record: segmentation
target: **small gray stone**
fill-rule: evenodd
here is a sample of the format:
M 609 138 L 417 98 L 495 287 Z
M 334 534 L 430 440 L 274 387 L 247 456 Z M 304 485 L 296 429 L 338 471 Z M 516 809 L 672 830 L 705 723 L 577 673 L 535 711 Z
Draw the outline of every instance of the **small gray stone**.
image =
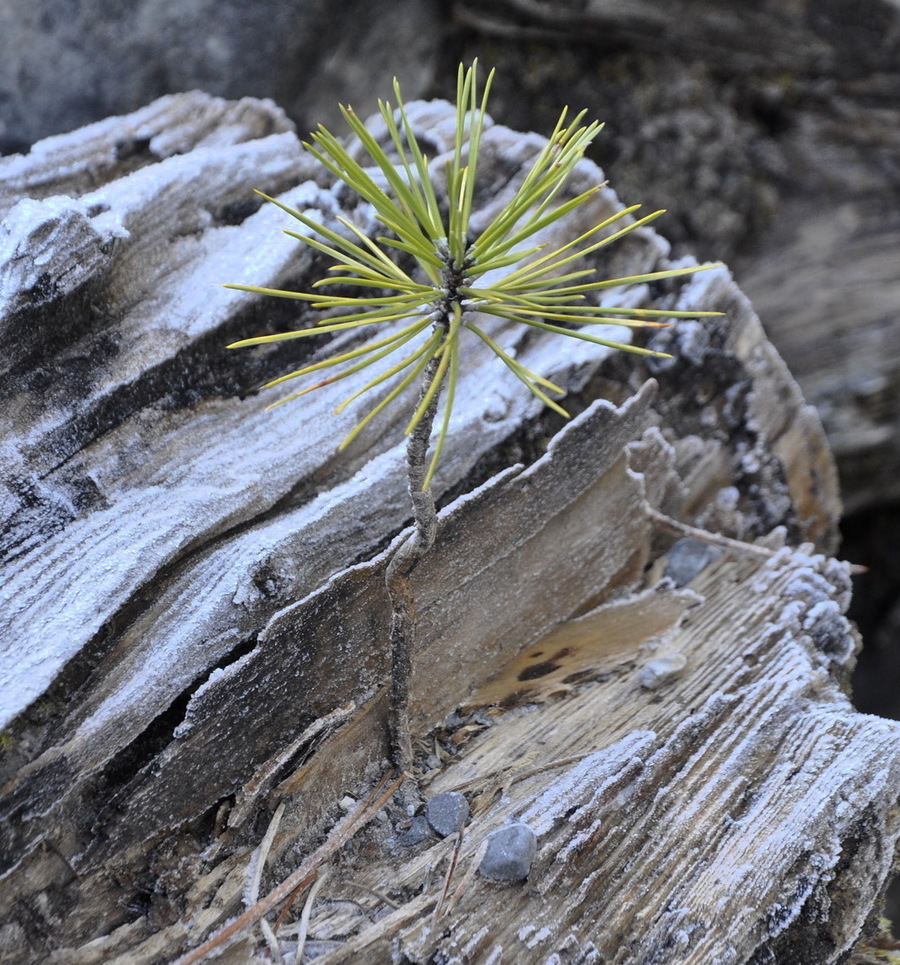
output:
M 431 829 L 424 815 L 415 815 L 409 828 L 401 835 L 397 839 L 397 843 L 403 847 L 412 847 L 432 837 Z
M 514 882 L 523 880 L 528 876 L 536 851 L 537 842 L 535 833 L 527 824 L 518 823 L 509 825 L 491 833 L 488 837 L 488 845 L 478 869 L 480 874 L 495 881 Z
M 638 674 L 638 681 L 644 687 L 651 690 L 657 689 L 675 680 L 681 676 L 687 665 L 687 658 L 681 652 L 672 652 L 649 660 L 641 669 Z
M 438 794 L 428 800 L 425 809 L 425 816 L 432 829 L 439 835 L 443 837 L 456 833 L 462 828 L 469 816 L 469 806 L 464 796 L 460 792 L 450 791 Z
M 663 575 L 671 579 L 676 587 L 682 587 L 688 584 L 701 572 L 703 568 L 719 556 L 722 551 L 718 548 L 700 540 L 688 537 L 679 540 L 674 544 L 669 552 Z

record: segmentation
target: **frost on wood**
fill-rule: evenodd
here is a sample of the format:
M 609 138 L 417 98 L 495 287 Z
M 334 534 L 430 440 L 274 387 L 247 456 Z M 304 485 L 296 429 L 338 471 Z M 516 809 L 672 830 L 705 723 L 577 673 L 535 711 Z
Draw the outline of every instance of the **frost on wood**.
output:
M 395 939 L 414 962 L 438 961 L 465 947 L 464 961 L 483 962 L 501 947 L 504 961 L 562 960 L 697 965 L 754 962 L 837 962 L 854 945 L 869 912 L 854 897 L 877 890 L 890 872 L 900 822 L 894 808 L 900 777 L 896 724 L 856 714 L 837 682 L 851 657 L 829 654 L 851 631 L 841 617 L 828 640 L 804 629 L 818 596 L 846 597 L 847 570 L 825 558 L 783 549 L 762 566 L 758 560 L 717 560 L 692 583 L 692 594 L 676 594 L 666 582 L 642 595 L 606 604 L 593 613 L 597 664 L 607 657 L 601 682 L 579 688 L 569 698 L 523 714 L 502 716 L 457 759 L 447 764 L 431 785 L 435 791 L 457 787 L 475 801 L 456 875 L 462 881 L 489 834 L 511 822 L 526 822 L 538 835 L 537 857 L 525 888 L 513 893 L 473 883 L 434 928 L 429 916 L 437 904 L 439 888 L 425 889 L 414 921 L 402 907 L 351 939 L 359 961 L 381 960 Z M 657 638 L 604 652 L 603 638 L 615 640 L 625 610 L 639 604 L 653 614 L 675 602 L 682 612 Z M 687 656 L 688 666 L 664 698 L 640 686 L 642 651 L 662 644 Z M 389 862 L 353 869 L 354 880 L 381 889 L 409 887 L 443 851 L 433 844 L 414 867 Z M 323 914 L 322 930 L 353 926 L 336 911 Z M 564 646 L 564 626 L 555 633 L 554 647 Z M 344 961 L 337 951 L 323 962 Z
M 11 912 L 0 930 L 0 952 L 35 962 L 54 949 L 71 963 L 169 961 L 239 913 L 251 859 L 277 810 L 262 891 L 302 865 L 348 800 L 384 772 L 388 610 L 383 571 L 408 522 L 401 435 L 407 411 L 387 412 L 343 454 L 335 446 L 358 416 L 331 414 L 339 398 L 324 391 L 269 413 L 258 385 L 324 348 L 312 340 L 228 354 L 229 340 L 311 323 L 303 305 L 221 289 L 224 281 L 307 288 L 322 270 L 307 251 L 279 233 L 285 216 L 253 198 L 255 186 L 338 226 L 338 213 L 373 233 L 376 221 L 302 151 L 280 110 L 263 101 L 231 104 L 191 93 L 38 145 L 28 156 L 1 159 L 0 291 L 2 354 L 0 581 L 0 718 L 4 727 L 0 873 Z M 625 936 L 652 961 L 746 962 L 822 933 L 815 962 L 837 962 L 877 903 L 896 834 L 890 803 L 898 794 L 895 727 L 854 713 L 840 691 L 853 660 L 845 580 L 836 564 L 784 548 L 770 564 L 718 555 L 683 589 L 654 586 L 672 539 L 650 527 L 643 500 L 671 516 L 750 541 L 778 530 L 789 545 L 834 550 L 839 509 L 833 465 L 818 424 L 725 268 L 672 284 L 617 292 L 619 303 L 727 312 L 727 318 L 680 325 L 656 336 L 675 361 L 654 363 L 487 320 L 491 334 L 528 367 L 567 387 L 571 424 L 543 411 L 487 349 L 470 343 L 436 493 L 442 504 L 438 544 L 414 574 L 419 627 L 411 701 L 426 796 L 462 788 L 474 810 L 440 914 L 435 896 L 453 838 L 395 851 L 392 824 L 378 821 L 344 848 L 354 878 L 397 904 L 372 930 L 362 920 L 313 915 L 309 937 L 335 961 L 388 959 L 397 943 L 413 961 L 442 956 L 543 962 L 555 951 L 612 958 Z M 511 914 L 509 893 L 468 872 L 490 830 L 521 819 L 537 832 L 536 862 Z M 544 141 L 494 125 L 484 135 L 484 184 L 473 220 L 491 218 Z M 597 261 L 599 271 L 621 275 L 670 268 L 665 241 L 644 229 Z M 409 105 L 437 172 L 452 129 L 448 105 Z M 684 655 L 684 668 L 656 691 L 640 686 L 639 669 L 674 652 Z M 559 231 L 582 230 L 620 207 L 606 188 Z M 334 872 L 319 895 L 345 910 L 372 902 Z M 571 190 L 601 182 L 602 173 L 584 161 Z

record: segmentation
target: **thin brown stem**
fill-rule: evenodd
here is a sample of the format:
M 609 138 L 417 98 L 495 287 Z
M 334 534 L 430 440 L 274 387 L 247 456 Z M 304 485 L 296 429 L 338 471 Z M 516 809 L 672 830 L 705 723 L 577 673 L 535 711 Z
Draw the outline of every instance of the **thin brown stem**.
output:
M 776 551 L 770 548 L 735 539 L 716 533 L 709 532 L 679 521 L 653 508 L 646 500 L 643 507 L 647 516 L 661 527 L 684 537 L 691 537 L 743 555 L 754 556 L 761 559 L 770 559 L 776 555 Z
M 772 559 L 778 551 L 762 546 L 735 539 L 695 527 L 677 520 L 653 508 L 646 500 L 643 507 L 647 516 L 661 527 L 682 536 L 695 538 L 730 551 L 763 559 Z M 859 564 L 848 563 L 849 572 L 854 576 L 868 572 L 868 568 Z
M 403 774 L 411 779 L 413 758 L 409 718 L 409 687 L 412 670 L 416 618 L 415 601 L 410 577 L 417 563 L 433 545 L 436 533 L 436 509 L 430 489 L 422 489 L 426 474 L 426 455 L 442 386 L 438 386 L 420 421 L 411 434 L 407 444 L 407 473 L 415 523 L 414 531 L 397 550 L 387 568 L 386 584 L 392 607 L 392 619 L 390 636 L 392 671 L 390 698 L 390 730 L 392 759 L 395 767 Z M 424 371 L 418 401 L 420 405 L 437 375 L 440 358 L 433 357 Z

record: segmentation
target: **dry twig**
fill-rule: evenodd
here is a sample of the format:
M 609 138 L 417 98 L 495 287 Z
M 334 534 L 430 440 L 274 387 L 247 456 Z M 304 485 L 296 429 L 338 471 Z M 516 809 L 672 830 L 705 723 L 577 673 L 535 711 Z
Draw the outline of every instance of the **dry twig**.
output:
M 283 801 L 276 808 L 262 841 L 257 849 L 252 861 L 244 894 L 244 903 L 248 906 L 255 905 L 258 900 L 261 881 L 265 865 L 284 812 L 285 805 Z
M 315 882 L 310 890 L 301 915 L 297 949 L 295 955 L 295 962 L 301 963 L 307 937 L 310 917 L 315 900 L 325 881 L 328 875 L 328 869 L 325 869 Z
M 649 518 L 663 528 L 680 535 L 706 542 L 726 550 L 767 560 L 774 557 L 778 551 L 757 544 L 735 539 L 695 527 L 675 519 L 655 509 L 645 500 L 643 509 Z M 868 572 L 868 568 L 862 565 L 849 563 L 850 574 L 859 574 Z
M 388 772 L 372 790 L 356 809 L 344 817 L 332 830 L 325 842 L 311 855 L 286 879 L 264 898 L 197 948 L 178 959 L 175 965 L 193 965 L 214 950 L 221 950 L 276 907 L 300 886 L 314 879 L 320 866 L 346 843 L 366 824 L 373 818 L 403 783 L 403 776 L 392 779 L 392 772 Z
M 457 833 L 456 840 L 454 847 L 451 853 L 441 892 L 432 915 L 432 926 L 436 923 L 440 916 L 458 860 L 464 836 L 465 829 L 463 825 Z

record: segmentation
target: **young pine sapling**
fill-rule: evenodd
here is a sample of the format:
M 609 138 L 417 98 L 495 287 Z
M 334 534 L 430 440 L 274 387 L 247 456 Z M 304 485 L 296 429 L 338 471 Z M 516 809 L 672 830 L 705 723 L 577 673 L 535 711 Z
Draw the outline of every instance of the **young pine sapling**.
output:
M 419 391 L 407 427 L 407 472 L 415 524 L 413 533 L 397 550 L 387 569 L 387 586 L 393 609 L 391 633 L 391 733 L 394 764 L 406 775 L 413 770 L 407 699 L 416 616 L 410 574 L 436 538 L 436 511 L 430 487 L 445 447 L 467 337 L 479 338 L 539 400 L 566 418 L 568 414 L 555 398 L 565 390 L 512 358 L 483 328 L 478 315 L 492 315 L 530 327 L 639 354 L 664 354 L 590 333 L 592 325 L 662 326 L 674 318 L 717 314 L 601 305 L 597 296 L 605 290 L 681 276 L 712 266 L 695 266 L 600 280 L 582 259 L 657 218 L 662 210 L 634 219 L 639 204 L 624 209 L 553 249 L 536 240 L 542 231 L 589 200 L 602 184 L 562 201 L 562 188 L 603 125 L 583 122 L 584 110 L 568 122 L 566 109 L 510 201 L 478 235 L 469 232 L 492 70 L 480 92 L 476 63 L 458 71 L 454 148 L 445 170 L 446 196 L 439 198 L 395 80 L 396 104 L 378 102 L 397 161 L 392 159 L 349 106 L 340 110 L 371 164 L 361 165 L 338 139 L 321 125 L 304 147 L 369 205 L 387 232 L 373 240 L 346 218 L 337 219 L 346 231 L 336 232 L 308 215 L 264 194 L 307 230 L 286 233 L 334 260 L 328 276 L 315 283 L 310 293 L 235 284 L 227 287 L 260 294 L 301 300 L 330 315 L 311 328 L 240 340 L 232 348 L 403 322 L 360 346 L 298 369 L 272 381 L 269 386 L 332 369 L 339 370 L 280 399 L 275 406 L 341 380 L 383 360 L 390 360 L 380 372 L 336 407 L 338 412 L 378 386 L 390 387 L 340 443 L 344 448 L 383 410 L 415 385 Z M 352 285 L 359 294 L 328 294 L 323 288 Z M 441 399 L 442 407 L 432 457 L 427 454 Z M 414 270 L 403 270 L 395 254 L 412 255 Z

